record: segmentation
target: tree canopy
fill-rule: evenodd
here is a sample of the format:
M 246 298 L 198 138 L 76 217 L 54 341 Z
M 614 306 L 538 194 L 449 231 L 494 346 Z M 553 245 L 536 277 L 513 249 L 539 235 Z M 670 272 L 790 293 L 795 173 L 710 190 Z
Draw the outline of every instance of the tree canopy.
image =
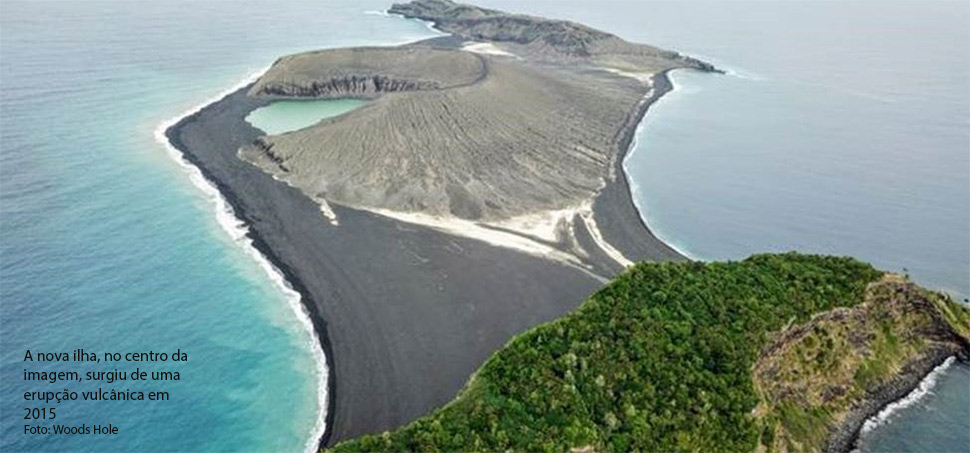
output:
M 793 254 L 757 255 L 740 262 L 712 263 L 640 263 L 628 270 L 565 317 L 539 326 L 515 337 L 480 368 L 456 399 L 431 414 L 393 432 L 363 437 L 334 446 L 333 451 L 504 451 L 508 449 L 535 451 L 563 451 L 590 446 L 597 451 L 752 451 L 757 445 L 762 429 L 752 412 L 760 400 L 752 382 L 752 367 L 771 334 L 790 324 L 807 321 L 814 313 L 862 302 L 866 286 L 884 274 L 855 259 Z

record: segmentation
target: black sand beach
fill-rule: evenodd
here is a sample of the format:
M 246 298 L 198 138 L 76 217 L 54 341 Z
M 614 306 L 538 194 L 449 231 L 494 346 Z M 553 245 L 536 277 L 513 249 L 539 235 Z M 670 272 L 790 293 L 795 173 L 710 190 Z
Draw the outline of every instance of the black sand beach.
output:
M 613 163 L 617 177 L 603 188 L 594 202 L 593 209 L 598 228 L 606 241 L 618 249 L 628 258 L 635 261 L 681 260 L 685 258 L 674 249 L 653 235 L 639 213 L 634 203 L 628 177 L 623 167 L 623 163 L 631 148 L 639 125 L 653 103 L 672 90 L 672 85 L 665 71 L 652 77 L 653 89 L 649 97 L 645 98 L 639 109 L 630 116 L 618 139 L 620 153 Z
M 237 149 L 262 134 L 243 120 L 250 111 L 267 103 L 246 96 L 247 86 L 181 121 L 166 132 L 172 143 L 213 182 L 233 207 L 237 216 L 249 224 L 255 247 L 280 269 L 293 287 L 300 293 L 324 348 L 330 370 L 327 427 L 321 445 L 397 427 L 451 400 L 486 357 L 517 333 L 567 313 L 602 285 L 592 274 L 549 260 L 394 220 L 379 215 L 333 205 L 341 224 L 332 227 L 311 199 L 237 157 Z M 684 259 L 650 234 L 636 212 L 624 177 L 616 178 L 595 201 L 595 216 L 604 238 L 632 260 Z M 639 119 L 669 85 L 662 74 L 655 79 L 656 92 L 631 119 L 622 142 L 629 145 Z M 620 266 L 603 256 L 596 266 L 606 278 Z

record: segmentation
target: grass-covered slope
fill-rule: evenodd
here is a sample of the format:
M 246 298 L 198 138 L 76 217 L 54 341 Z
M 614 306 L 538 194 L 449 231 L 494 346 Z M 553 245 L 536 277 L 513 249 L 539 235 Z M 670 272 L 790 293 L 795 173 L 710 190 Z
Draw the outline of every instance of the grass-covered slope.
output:
M 565 451 L 573 449 L 592 451 L 752 451 L 765 442 L 780 419 L 755 385 L 752 372 L 764 350 L 780 338 L 783 329 L 809 322 L 813 314 L 839 307 L 852 307 L 864 302 L 867 288 L 885 274 L 853 259 L 787 254 L 755 256 L 739 263 L 641 263 L 620 276 L 569 315 L 519 335 L 490 358 L 453 402 L 395 432 L 365 437 L 337 445 L 335 451 L 486 451 L 525 450 Z M 948 304 L 953 319 L 966 324 L 965 309 Z

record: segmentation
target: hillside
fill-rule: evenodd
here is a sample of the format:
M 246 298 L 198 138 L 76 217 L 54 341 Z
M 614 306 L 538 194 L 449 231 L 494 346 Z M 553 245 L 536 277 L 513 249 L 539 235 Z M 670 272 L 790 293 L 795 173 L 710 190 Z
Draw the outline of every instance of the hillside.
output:
M 966 307 L 849 258 L 786 254 L 754 256 L 738 263 L 641 263 L 620 276 L 570 314 L 517 336 L 483 365 L 455 400 L 431 414 L 393 432 L 364 437 L 334 446 L 333 451 L 568 451 L 768 451 L 846 449 L 862 421 L 900 391 L 905 391 L 949 355 L 969 358 L 970 313 Z

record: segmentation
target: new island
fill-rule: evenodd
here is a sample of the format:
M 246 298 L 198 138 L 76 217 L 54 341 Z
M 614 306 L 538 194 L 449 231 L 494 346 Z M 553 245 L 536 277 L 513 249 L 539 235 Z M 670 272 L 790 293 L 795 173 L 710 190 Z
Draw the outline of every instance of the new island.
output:
M 319 446 L 344 451 L 492 451 L 849 450 L 865 420 L 914 389 L 927 374 L 947 360 L 970 358 L 970 311 L 948 298 L 851 259 L 793 254 L 755 256 L 737 263 L 692 263 L 650 233 L 632 200 L 622 161 L 649 106 L 672 88 L 666 74 L 670 70 L 719 71 L 708 63 L 570 22 L 503 12 L 440 0 L 418 0 L 392 6 L 389 13 L 429 22 L 448 35 L 399 46 L 331 49 L 280 57 L 257 81 L 186 117 L 165 131 L 171 143 L 216 186 L 248 229 L 254 246 L 277 267 L 301 297 L 325 353 L 328 367 L 326 429 Z M 280 100 L 365 99 L 361 106 L 298 130 L 268 135 L 245 120 L 253 112 Z

